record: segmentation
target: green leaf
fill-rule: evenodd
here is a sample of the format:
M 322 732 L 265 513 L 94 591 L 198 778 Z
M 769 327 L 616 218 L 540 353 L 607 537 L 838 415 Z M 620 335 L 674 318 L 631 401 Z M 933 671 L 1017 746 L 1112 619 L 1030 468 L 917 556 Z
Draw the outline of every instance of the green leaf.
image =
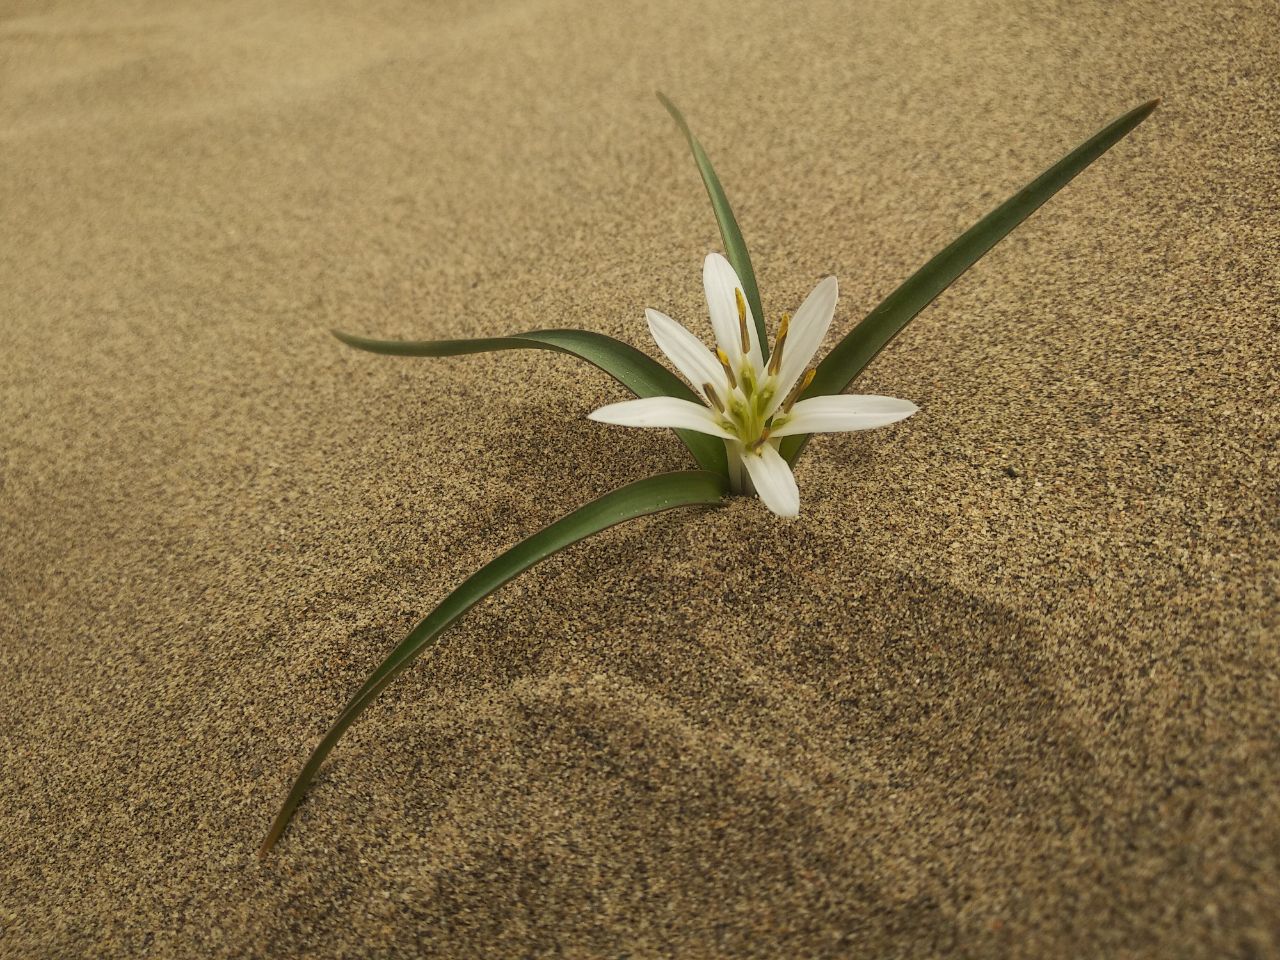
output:
M 897 333 L 963 273 L 1063 187 L 1141 123 L 1160 103 L 1155 99 L 1124 114 L 1090 138 L 959 237 L 912 276 L 860 322 L 822 361 L 804 397 L 842 393 Z M 809 436 L 799 435 L 785 438 L 779 451 L 794 465 Z
M 769 348 L 766 336 L 764 314 L 753 268 L 748 250 L 725 192 L 706 152 L 691 130 L 679 109 L 660 91 L 657 96 L 675 121 L 686 138 L 711 201 L 724 245 L 726 256 L 742 283 L 744 294 L 752 312 L 763 357 L 768 360 Z
M 702 402 L 684 382 L 655 360 L 631 346 L 604 334 L 574 329 L 548 329 L 500 337 L 458 340 L 410 341 L 390 341 L 365 338 L 334 330 L 333 334 L 344 343 L 361 350 L 388 355 L 423 357 L 442 357 L 514 349 L 542 349 L 569 354 L 589 362 L 613 377 L 639 397 L 669 396 L 696 402 Z M 723 440 L 690 430 L 675 430 L 700 467 L 727 476 L 727 463 Z
M 723 476 L 709 471 L 682 471 L 649 477 L 613 491 L 571 513 L 529 537 L 484 566 L 448 595 L 425 619 L 420 622 L 371 675 L 342 712 L 301 769 L 258 854 L 263 857 L 277 842 L 318 770 L 341 736 L 394 678 L 435 642 L 443 631 L 468 610 L 511 579 L 572 544 L 624 521 L 678 507 L 717 504 L 728 490 Z

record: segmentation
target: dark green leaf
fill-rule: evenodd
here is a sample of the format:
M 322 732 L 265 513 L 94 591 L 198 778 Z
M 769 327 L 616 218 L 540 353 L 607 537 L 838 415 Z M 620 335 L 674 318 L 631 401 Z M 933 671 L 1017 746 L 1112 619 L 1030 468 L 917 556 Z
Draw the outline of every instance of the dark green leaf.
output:
M 804 397 L 841 393 L 902 328 L 963 273 L 1063 187 L 1143 121 L 1160 103 L 1155 99 L 1117 118 L 977 223 L 914 274 L 859 323 L 818 366 L 815 377 Z M 779 449 L 789 462 L 795 462 L 809 437 L 799 435 L 786 438 Z
M 754 272 L 747 247 L 721 183 L 702 145 L 694 135 L 680 111 L 664 94 L 658 91 L 657 96 L 676 122 L 687 140 L 711 201 L 725 248 L 726 257 L 736 272 L 743 286 L 743 291 L 752 312 L 763 356 L 768 359 L 769 347 L 766 335 L 764 314 Z
M 436 642 L 441 632 L 476 604 L 510 580 L 569 545 L 622 522 L 676 507 L 717 504 L 727 490 L 725 478 L 710 471 L 686 471 L 653 476 L 620 488 L 576 510 L 528 538 L 488 563 L 447 596 L 396 648 L 371 675 L 333 724 L 300 771 L 259 852 L 264 856 L 278 840 L 316 773 L 342 735 L 388 684 L 418 656 Z
M 571 329 L 536 330 L 504 337 L 457 340 L 411 341 L 389 341 L 364 338 L 333 330 L 336 337 L 352 347 L 380 354 L 421 357 L 439 357 L 515 349 L 544 349 L 576 356 L 596 366 L 613 377 L 639 397 L 669 396 L 701 403 L 691 389 L 666 368 L 644 353 L 620 341 L 600 333 Z M 708 435 L 686 430 L 675 430 L 677 434 L 691 452 L 700 467 L 728 476 L 724 441 Z

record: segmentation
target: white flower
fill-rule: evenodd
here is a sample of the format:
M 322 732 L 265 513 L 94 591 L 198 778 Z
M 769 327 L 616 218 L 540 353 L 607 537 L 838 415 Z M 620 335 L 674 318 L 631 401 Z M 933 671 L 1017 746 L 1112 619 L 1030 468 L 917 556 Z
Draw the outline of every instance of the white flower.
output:
M 725 439 L 731 484 L 737 492 L 755 492 L 770 510 L 783 517 L 795 517 L 799 510 L 799 493 L 791 468 L 778 451 L 778 441 L 789 435 L 871 429 L 902 420 L 918 410 L 911 402 L 882 396 L 830 395 L 796 401 L 814 377 L 809 365 L 826 334 L 834 314 L 838 291 L 835 277 L 822 279 L 792 317 L 783 316 L 768 365 L 764 363 L 755 325 L 735 271 L 722 255 L 712 252 L 704 262 L 704 287 L 718 348 L 714 354 L 690 331 L 663 313 L 650 309 L 645 312 L 654 340 L 706 404 L 669 397 L 644 398 L 608 405 L 589 414 L 591 420 L 628 426 L 689 429 Z

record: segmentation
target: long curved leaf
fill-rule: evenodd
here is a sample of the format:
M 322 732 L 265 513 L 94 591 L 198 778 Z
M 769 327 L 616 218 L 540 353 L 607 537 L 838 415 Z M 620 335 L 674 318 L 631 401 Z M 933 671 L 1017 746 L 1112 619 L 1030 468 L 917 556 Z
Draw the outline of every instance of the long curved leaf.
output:
M 548 329 L 527 332 L 508 336 L 459 340 L 393 341 L 364 338 L 336 330 L 331 331 L 340 341 L 358 349 L 386 355 L 425 357 L 439 357 L 518 349 L 542 349 L 569 354 L 589 362 L 613 377 L 639 397 L 670 396 L 702 403 L 687 385 L 655 360 L 630 345 L 600 333 L 573 329 Z M 688 448 L 701 468 L 728 475 L 724 443 L 718 438 L 688 430 L 675 430 L 677 434 Z
M 901 329 L 963 273 L 1063 187 L 1141 123 L 1161 102 L 1155 99 L 1124 114 L 1091 137 L 960 236 L 913 275 L 860 322 L 822 361 L 804 397 L 841 393 Z M 779 450 L 788 461 L 794 464 L 809 437 L 802 435 L 785 438 Z
M 743 285 L 743 291 L 753 315 L 763 356 L 768 360 L 769 348 L 766 336 L 764 314 L 755 276 L 748 250 L 725 192 L 708 156 L 678 108 L 660 91 L 657 96 L 682 131 L 692 152 L 713 207 L 727 257 Z
M 277 842 L 319 768 L 342 735 L 388 684 L 418 656 L 436 642 L 441 632 L 476 604 L 510 580 L 569 545 L 622 522 L 677 507 L 716 504 L 728 490 L 724 477 L 709 471 L 684 471 L 653 476 L 625 486 L 589 503 L 522 541 L 481 568 L 447 596 L 386 658 L 347 705 L 301 769 L 258 854 L 263 857 Z

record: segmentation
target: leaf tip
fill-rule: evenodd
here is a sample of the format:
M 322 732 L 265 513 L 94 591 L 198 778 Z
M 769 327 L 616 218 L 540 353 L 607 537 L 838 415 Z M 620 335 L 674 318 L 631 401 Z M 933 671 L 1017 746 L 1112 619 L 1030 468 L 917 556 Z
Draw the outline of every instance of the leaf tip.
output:
M 659 90 L 654 90 L 658 99 L 677 124 L 686 138 L 693 142 L 693 135 L 682 113 L 674 103 L 666 94 Z
M 1134 109 L 1130 114 L 1139 117 L 1139 121 L 1144 120 L 1163 104 L 1163 97 L 1157 97 L 1142 104 Z
M 285 806 L 279 812 L 273 821 L 267 835 L 257 850 L 257 859 L 261 861 L 266 859 L 282 835 L 286 826 L 291 817 L 293 809 L 287 801 Z

